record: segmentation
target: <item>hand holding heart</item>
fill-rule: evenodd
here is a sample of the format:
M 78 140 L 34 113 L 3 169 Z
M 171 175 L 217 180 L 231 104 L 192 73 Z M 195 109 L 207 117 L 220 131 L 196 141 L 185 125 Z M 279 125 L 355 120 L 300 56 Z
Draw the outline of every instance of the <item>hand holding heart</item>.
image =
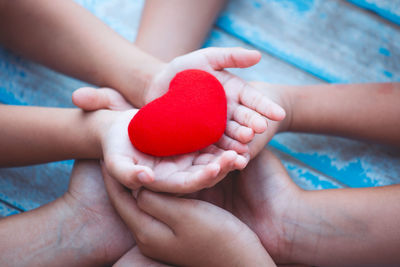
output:
M 282 120 L 285 116 L 284 110 L 246 82 L 238 77 L 224 70 L 226 68 L 245 68 L 250 67 L 258 63 L 261 57 L 260 53 L 256 51 L 239 48 L 218 48 L 214 47 L 199 50 L 174 59 L 154 78 L 147 89 L 144 93 L 144 99 L 146 104 L 165 94 L 168 90 L 170 81 L 174 78 L 177 73 L 187 69 L 197 69 L 205 71 L 216 77 L 223 86 L 225 90 L 227 101 L 227 123 L 224 137 L 220 139 L 217 145 L 225 149 L 230 149 L 234 150 L 238 153 L 243 153 L 248 151 L 242 147 L 252 140 L 255 134 L 263 133 L 267 128 L 267 123 L 266 118 L 277 121 Z
M 147 103 L 166 93 L 171 80 L 177 73 L 186 69 L 201 69 L 215 76 L 224 87 L 227 100 L 227 121 L 225 133 L 217 143 L 202 150 L 178 156 L 159 158 L 142 153 L 131 145 L 127 132 L 128 124 L 138 110 L 133 110 L 122 113 L 114 123 L 103 134 L 102 143 L 105 165 L 110 175 L 129 188 L 136 189 L 143 185 L 155 191 L 186 193 L 212 186 L 222 179 L 229 171 L 244 168 L 249 159 L 248 148 L 244 145 L 252 140 L 255 133 L 261 133 L 265 131 L 267 126 L 265 117 L 274 120 L 281 120 L 285 115 L 283 109 L 264 96 L 246 82 L 224 70 L 224 68 L 235 67 L 245 68 L 255 64 L 260 60 L 260 53 L 240 48 L 206 48 L 177 58 L 167 65 L 161 73 L 155 77 L 149 87 L 144 93 L 144 97 Z M 115 100 L 122 104 L 121 97 L 110 97 L 109 93 L 96 95 L 95 91 L 85 89 L 74 95 L 74 103 L 84 109 L 108 108 L 114 106 L 109 102 Z
M 138 110 L 136 109 L 132 109 L 122 112 L 113 111 L 113 119 L 111 123 L 107 124 L 100 130 L 101 134 L 101 142 L 105 166 L 110 175 L 125 186 L 131 189 L 135 189 L 144 186 L 155 191 L 159 191 L 175 193 L 185 193 L 197 191 L 203 188 L 212 186 L 221 180 L 230 171 L 236 169 L 241 169 L 245 167 L 247 159 L 233 151 L 223 149 L 214 145 L 208 147 L 200 151 L 178 156 L 170 157 L 156 157 L 145 154 L 133 147 L 129 139 L 127 130 L 129 122 Z M 81 88 L 73 93 L 73 102 L 79 107 L 87 111 L 91 111 L 104 108 L 109 109 L 120 110 L 132 108 L 116 91 L 106 88 L 101 89 L 85 88 Z

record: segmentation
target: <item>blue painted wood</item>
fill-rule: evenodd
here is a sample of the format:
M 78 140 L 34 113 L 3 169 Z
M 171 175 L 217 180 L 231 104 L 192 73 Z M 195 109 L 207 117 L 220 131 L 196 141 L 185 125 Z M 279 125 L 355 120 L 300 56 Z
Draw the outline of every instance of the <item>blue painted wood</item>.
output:
M 365 11 L 345 1 L 335 0 L 330 1 L 318 0 L 306 0 L 298 1 L 286 0 L 282 1 L 272 0 L 231 0 L 217 22 L 218 27 L 252 45 L 300 68 L 328 82 L 400 81 L 400 32 L 398 28 L 381 20 L 378 16 Z
M 316 170 L 321 172 L 330 177 L 334 178 L 341 183 L 351 187 L 361 187 L 380 186 L 400 183 L 400 151 L 387 147 L 336 137 L 328 137 L 320 135 L 300 134 L 285 133 L 277 136 L 271 141 L 270 145 L 279 150 L 295 158 Z
M 5 203 L 0 201 L 0 218 L 1 218 L 12 215 L 20 213 L 20 211 Z
M 255 66 L 245 69 L 228 69 L 233 73 L 248 81 L 262 81 L 275 84 L 290 84 L 294 85 L 303 84 L 318 84 L 324 82 L 319 79 L 306 72 L 303 71 L 265 52 L 261 51 L 262 55 L 261 61 Z M 242 47 L 250 49 L 254 49 L 254 47 L 218 29 L 213 29 L 204 46 L 205 47 Z
M 21 210 L 25 211 L 33 209 L 50 202 L 54 200 L 63 194 L 68 189 L 69 177 L 72 167 L 72 161 L 61 162 L 16 168 L 4 168 L 0 169 L 0 199 L 5 202 Z
M 370 10 L 376 13 L 386 19 L 390 21 L 399 25 L 400 25 L 400 1 L 398 0 L 347 0 L 350 2 L 365 9 Z
M 270 144 L 267 148 L 275 153 L 282 162 L 289 174 L 293 181 L 302 188 L 306 190 L 316 190 L 327 189 L 344 188 L 348 186 L 342 183 L 341 183 L 335 179 L 326 175 L 327 174 L 322 173 L 317 170 L 311 168 L 300 161 L 274 147 Z

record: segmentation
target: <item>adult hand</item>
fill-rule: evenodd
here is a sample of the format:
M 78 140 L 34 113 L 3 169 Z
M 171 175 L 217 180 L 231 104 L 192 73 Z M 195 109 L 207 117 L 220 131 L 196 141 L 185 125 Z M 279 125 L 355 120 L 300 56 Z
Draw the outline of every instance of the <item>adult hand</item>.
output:
M 75 163 L 71 176 L 68 191 L 60 198 L 66 203 L 64 213 L 69 214 L 73 217 L 72 222 L 80 224 L 79 232 L 64 238 L 71 243 L 74 248 L 80 248 L 83 250 L 76 252 L 84 254 L 89 250 L 91 259 L 95 261 L 98 265 L 111 264 L 117 260 L 128 250 L 136 244 L 130 232 L 112 206 L 105 189 L 103 180 L 98 161 L 84 161 L 82 160 Z M 70 228 L 67 224 L 61 226 L 61 235 L 65 231 Z
M 189 266 L 275 266 L 268 254 L 263 247 L 258 238 L 245 224 L 228 212 L 209 203 L 199 200 L 179 198 L 145 190 L 140 191 L 135 200 L 130 191 L 125 189 L 107 174 L 104 167 L 103 174 L 107 189 L 115 207 L 136 237 L 137 244 L 143 254 L 149 257 L 176 265 Z
M 291 243 L 296 235 L 296 231 L 297 216 L 304 205 L 304 193 L 291 179 L 283 166 L 277 158 L 269 151 L 263 150 L 257 157 L 250 162 L 246 169 L 240 172 L 234 172 L 227 176 L 223 181 L 212 188 L 204 190 L 190 196 L 212 203 L 229 211 L 249 226 L 257 235 L 268 252 L 275 261 L 281 263 L 288 263 L 291 251 Z

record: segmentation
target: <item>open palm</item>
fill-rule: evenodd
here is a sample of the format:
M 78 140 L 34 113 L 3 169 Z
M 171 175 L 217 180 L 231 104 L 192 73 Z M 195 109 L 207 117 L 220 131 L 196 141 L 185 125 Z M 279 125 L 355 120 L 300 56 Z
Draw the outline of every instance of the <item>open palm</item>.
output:
M 220 81 L 224 88 L 227 98 L 227 125 L 225 133 L 227 137 L 220 142 L 220 146 L 227 149 L 236 149 L 236 142 L 245 144 L 251 141 L 255 133 L 263 133 L 267 128 L 267 124 L 266 119 L 275 120 L 282 120 L 286 114 L 283 109 L 245 81 L 223 69 L 226 68 L 246 68 L 255 65 L 261 59 L 261 54 L 257 51 L 240 48 L 217 48 L 216 47 L 202 49 L 176 58 L 169 63 L 153 80 L 145 94 L 145 102 L 148 103 L 167 92 L 171 79 L 179 72 L 188 69 L 198 69 L 206 71 L 213 75 Z M 242 153 L 241 149 L 236 152 Z
M 243 169 L 247 163 L 248 159 L 234 151 L 216 145 L 212 145 L 202 150 L 187 154 L 169 157 L 155 157 L 141 152 L 134 147 L 131 143 L 128 136 L 128 125 L 138 109 L 130 109 L 119 114 L 112 124 L 103 135 L 102 141 L 102 145 L 104 160 L 108 173 L 122 184 L 131 189 L 137 189 L 142 186 L 144 186 L 154 191 L 159 191 L 175 193 L 187 193 L 194 192 L 207 187 L 211 187 L 218 182 L 230 171 L 236 169 Z M 81 108 L 88 110 L 93 110 L 101 108 L 115 108 L 116 106 L 123 107 L 122 109 L 131 108 L 121 96 L 116 91 L 109 89 L 102 89 L 82 88 L 75 91 L 73 99 L 75 104 Z M 224 142 L 225 136 L 223 136 L 220 142 Z

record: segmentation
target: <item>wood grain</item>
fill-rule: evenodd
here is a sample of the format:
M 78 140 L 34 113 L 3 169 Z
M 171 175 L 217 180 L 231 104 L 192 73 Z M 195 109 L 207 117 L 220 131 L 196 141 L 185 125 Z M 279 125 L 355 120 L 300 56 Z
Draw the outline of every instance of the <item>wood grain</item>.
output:
M 255 47 L 296 66 L 328 82 L 341 82 L 400 81 L 400 35 L 399 28 L 382 20 L 377 16 L 345 1 L 337 0 L 289 1 L 231 0 L 217 22 L 218 27 Z
M 399 25 L 400 25 L 400 1 L 398 0 L 347 0 L 350 2 L 358 6 L 374 12 L 386 19 L 390 21 Z

